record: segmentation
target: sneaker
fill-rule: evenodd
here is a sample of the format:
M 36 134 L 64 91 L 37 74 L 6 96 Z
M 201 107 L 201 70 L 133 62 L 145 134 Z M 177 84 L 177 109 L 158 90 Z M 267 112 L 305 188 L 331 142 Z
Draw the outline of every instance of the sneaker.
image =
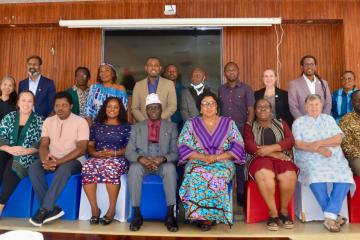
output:
M 43 222 L 43 223 L 47 223 L 48 222 L 53 221 L 61 217 L 65 214 L 63 210 L 60 207 L 56 206 L 55 206 L 52 211 L 51 210 L 45 218 Z
M 33 225 L 37 227 L 39 227 L 43 225 L 44 221 L 49 213 L 49 211 L 43 208 L 39 208 L 35 215 L 29 219 L 29 222 Z

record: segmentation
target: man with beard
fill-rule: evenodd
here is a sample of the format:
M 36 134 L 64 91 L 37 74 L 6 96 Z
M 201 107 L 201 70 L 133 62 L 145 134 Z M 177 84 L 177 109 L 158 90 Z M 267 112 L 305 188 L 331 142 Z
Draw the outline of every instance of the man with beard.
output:
M 36 113 L 38 113 L 41 117 L 45 119 L 53 110 L 53 105 L 52 105 L 54 97 L 56 92 L 55 88 L 54 81 L 51 80 L 41 75 L 41 70 L 42 60 L 40 56 L 32 55 L 27 60 L 27 68 L 29 77 L 21 81 L 20 80 L 18 94 L 25 90 L 30 90 L 35 96 L 36 100 L 34 109 Z
M 309 94 L 317 94 L 321 97 L 321 101 L 323 105 L 322 113 L 329 114 L 331 113 L 332 103 L 332 99 L 330 90 L 327 81 L 324 80 L 316 73 L 317 61 L 315 57 L 311 55 L 303 56 L 300 62 L 302 73 L 300 78 L 290 81 L 289 85 L 288 94 L 288 98 L 290 111 L 294 119 L 296 119 L 306 114 L 305 107 L 305 100 Z
M 138 231 L 141 227 L 143 223 L 143 218 L 141 214 L 140 205 L 142 189 L 142 181 L 144 176 L 151 174 L 159 175 L 163 180 L 164 190 L 166 197 L 166 202 L 168 207 L 165 222 L 168 231 L 173 232 L 178 231 L 178 226 L 175 214 L 176 200 L 176 191 L 177 185 L 176 180 L 177 176 L 175 166 L 178 156 L 177 143 L 176 145 L 177 135 L 177 128 L 175 124 L 161 119 L 162 111 L 162 106 L 160 98 L 157 94 L 153 93 L 146 96 L 146 111 L 148 119 L 136 124 L 132 128 L 130 138 L 127 146 L 125 155 L 130 163 L 130 167 L 128 175 L 128 179 L 130 188 L 131 201 L 134 217 L 129 226 L 130 231 Z
M 160 73 L 162 69 L 159 58 L 155 57 L 149 57 L 146 62 L 145 69 L 147 76 L 146 78 L 136 83 L 133 91 L 131 111 L 136 121 L 140 122 L 148 118 L 146 111 L 146 98 L 149 94 L 154 93 L 158 94 L 162 106 L 162 110 L 161 119 L 169 119 L 175 112 L 177 108 L 177 104 L 175 86 L 170 80 L 160 77 Z
M 71 96 L 73 100 L 73 106 L 72 111 L 73 113 L 82 117 L 85 117 L 84 112 L 84 110 L 89 93 L 89 91 L 88 82 L 91 76 L 90 73 L 89 69 L 85 67 L 78 67 L 75 72 L 75 76 L 76 82 L 74 86 L 66 90 Z

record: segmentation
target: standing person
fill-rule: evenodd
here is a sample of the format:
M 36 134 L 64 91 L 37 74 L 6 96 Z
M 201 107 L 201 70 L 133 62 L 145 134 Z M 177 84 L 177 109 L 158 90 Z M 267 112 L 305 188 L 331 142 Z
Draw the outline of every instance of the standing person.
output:
M 309 94 L 305 101 L 305 105 L 306 115 L 300 117 L 293 123 L 292 130 L 295 140 L 295 158 L 296 164 L 300 169 L 298 181 L 305 186 L 309 186 L 324 214 L 324 225 L 327 230 L 331 232 L 339 232 L 341 227 L 346 223 L 346 219 L 339 215 L 343 202 L 347 195 L 350 189 L 354 190 L 355 185 L 352 173 L 347 160 L 345 158 L 340 145 L 343 137 L 343 133 L 335 121 L 330 115 L 322 113 L 323 109 L 321 97 L 316 94 Z M 327 187 L 332 185 L 332 192 L 328 193 Z
M 118 194 L 121 186 L 120 177 L 128 172 L 129 165 L 127 160 L 124 156 L 130 133 L 131 128 L 127 121 L 127 113 L 120 99 L 113 97 L 109 97 L 105 101 L 98 113 L 95 123 L 91 126 L 90 133 L 90 139 L 88 145 L 88 151 L 90 158 L 84 165 L 82 169 L 82 182 L 85 192 L 90 203 L 92 215 L 90 219 L 90 224 L 98 224 L 107 225 L 111 223 L 114 218 Z M 101 213 L 97 203 L 96 191 L 98 183 L 105 183 L 109 198 L 109 207 L 104 216 L 100 218 Z
M 2 120 L 0 124 L 0 179 L 2 186 L 0 193 L 0 216 L 8 200 L 20 181 L 28 175 L 28 168 L 37 158 L 35 154 L 38 152 L 38 144 L 40 140 L 42 122 L 42 118 L 32 111 L 35 103 L 35 98 L 32 92 L 28 91 L 23 91 L 19 96 L 18 105 L 18 110 L 7 114 Z
M 224 72 L 227 82 L 220 87 L 218 96 L 220 100 L 221 105 L 220 107 L 222 116 L 227 116 L 231 118 L 236 124 L 240 132 L 242 133 L 245 122 L 246 123 L 252 124 L 254 117 L 254 105 L 255 101 L 254 97 L 254 93 L 250 86 L 244 83 L 239 80 L 239 69 L 237 64 L 233 62 L 230 62 L 225 65 Z M 236 165 L 236 174 L 237 194 L 237 198 L 239 205 L 243 206 L 244 198 L 245 180 L 244 165 Z
M 212 225 L 220 223 L 224 223 L 230 226 L 233 224 L 233 210 L 229 200 L 233 198 L 228 193 L 228 187 L 230 182 L 234 175 L 235 169 L 234 163 L 244 164 L 245 160 L 245 154 L 242 137 L 235 124 L 230 118 L 218 116 L 218 108 L 219 104 L 217 96 L 211 92 L 203 95 L 200 100 L 201 108 L 201 117 L 196 117 L 186 122 L 178 140 L 179 156 L 179 164 L 185 165 L 185 170 L 184 179 L 179 192 L 180 197 L 185 209 L 185 218 L 197 223 L 202 231 L 209 231 Z
M 55 205 L 57 199 L 65 187 L 68 180 L 73 174 L 80 173 L 82 165 L 86 160 L 85 155 L 89 137 L 89 126 L 85 119 L 76 115 L 71 112 L 72 104 L 72 99 L 69 93 L 65 92 L 59 92 L 55 95 L 54 106 L 55 115 L 46 119 L 43 124 L 39 151 L 39 160 L 34 162 L 29 168 L 29 174 L 32 185 L 37 198 L 40 204 L 40 208 L 36 212 L 28 221 L 33 225 L 39 227 L 46 223 L 59 218 L 64 215 L 64 211 L 60 207 Z M 49 173 L 55 173 L 50 186 L 48 186 L 45 175 Z
M 176 143 L 177 137 L 177 128 L 174 123 L 161 119 L 162 109 L 161 100 L 157 94 L 153 93 L 147 96 L 146 101 L 146 108 L 148 119 L 134 125 L 131 131 L 129 142 L 127 146 L 125 155 L 130 163 L 128 178 L 130 188 L 131 202 L 133 209 L 134 217 L 129 226 L 130 231 L 139 231 L 143 223 L 143 218 L 141 214 L 140 204 L 142 191 L 142 185 L 143 177 L 150 174 L 154 174 L 160 176 L 163 180 L 164 191 L 166 196 L 166 202 L 168 207 L 165 222 L 168 231 L 173 232 L 178 231 L 178 225 L 175 213 L 176 209 L 176 194 L 177 184 L 176 180 L 177 176 L 175 165 L 178 157 L 178 152 Z
M 351 71 L 345 71 L 342 75 L 341 79 L 342 87 L 334 92 L 332 95 L 332 115 L 335 119 L 338 124 L 340 120 L 345 114 L 346 114 L 352 111 L 351 96 L 354 91 L 356 91 L 355 82 L 355 73 Z
M 162 106 L 162 113 L 161 118 L 166 120 L 171 118 L 171 117 L 175 112 L 177 108 L 176 92 L 174 84 L 169 80 L 161 77 L 160 74 L 162 68 L 161 66 L 160 59 L 156 57 L 149 57 L 146 62 L 145 69 L 147 76 L 146 78 L 136 83 L 134 89 L 133 93 L 131 111 L 136 121 L 140 122 L 148 118 L 146 111 L 146 98 L 149 94 L 154 93 L 159 95 Z
M 123 85 L 116 84 L 117 79 L 117 75 L 115 69 L 111 64 L 104 63 L 99 66 L 97 76 L 97 83 L 90 86 L 89 93 L 85 107 L 84 112 L 85 117 L 89 124 L 91 126 L 105 100 L 110 96 L 114 97 L 118 97 L 122 102 L 126 109 L 127 109 L 128 100 L 126 90 Z
M 165 68 L 164 73 L 164 77 L 170 80 L 174 83 L 176 92 L 177 105 L 177 109 L 175 112 L 171 117 L 171 121 L 177 124 L 179 131 L 181 130 L 183 124 L 183 120 L 180 111 L 180 98 L 181 92 L 184 88 L 181 82 L 177 66 L 173 64 L 168 64 Z
M 0 121 L 2 120 L 5 115 L 11 112 L 16 110 L 17 93 L 16 92 L 16 83 L 14 78 L 10 76 L 5 76 L 0 82 Z
M 54 81 L 51 80 L 41 75 L 41 69 L 42 61 L 41 57 L 37 56 L 38 55 L 34 55 L 27 58 L 27 68 L 29 76 L 27 79 L 20 81 L 19 86 L 18 93 L 20 94 L 22 91 L 29 90 L 34 94 L 36 99 L 34 108 L 36 113 L 40 115 L 44 120 L 53 110 L 53 105 L 52 105 L 56 91 Z
M 70 92 L 69 93 L 73 100 L 73 106 L 72 111 L 73 113 L 82 117 L 85 117 L 84 112 L 85 104 L 86 104 L 89 93 L 88 81 L 89 81 L 91 77 L 89 69 L 85 67 L 78 67 L 75 71 L 75 79 L 76 81 L 74 86 L 64 91 Z
M 272 106 L 272 117 L 276 119 L 282 119 L 290 126 L 292 125 L 293 119 L 290 113 L 288 102 L 288 92 L 277 87 L 276 86 L 278 79 L 277 75 L 274 69 L 264 69 L 262 76 L 262 80 L 265 86 L 265 87 L 259 90 L 254 92 L 255 99 L 258 100 L 264 98 L 270 102 Z
M 211 94 L 211 90 L 207 87 L 205 83 L 206 79 L 206 72 L 201 68 L 197 67 L 192 70 L 190 86 L 181 92 L 180 111 L 183 119 L 186 121 L 198 116 L 200 112 L 201 100 L 204 94 Z
M 343 140 L 341 146 L 348 161 L 353 174 L 360 177 L 360 90 L 356 90 L 351 96 L 352 100 L 353 111 L 345 115 L 340 121 L 339 126 L 345 135 Z
M 301 77 L 297 79 L 290 81 L 289 85 L 288 94 L 289 105 L 290 111 L 294 119 L 296 119 L 306 114 L 305 105 L 305 100 L 309 94 L 318 94 L 321 98 L 323 105 L 322 113 L 331 114 L 332 100 L 330 90 L 327 81 L 324 80 L 316 73 L 317 61 L 315 57 L 311 55 L 307 55 L 301 58 L 300 64 L 302 72 Z

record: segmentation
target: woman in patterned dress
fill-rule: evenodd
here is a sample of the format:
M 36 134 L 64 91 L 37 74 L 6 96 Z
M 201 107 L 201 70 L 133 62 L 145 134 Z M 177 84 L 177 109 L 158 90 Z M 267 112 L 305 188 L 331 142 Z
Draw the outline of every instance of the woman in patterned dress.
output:
M 126 90 L 123 85 L 116 84 L 117 78 L 116 71 L 112 65 L 104 63 L 100 65 L 98 70 L 97 77 L 97 81 L 98 83 L 91 85 L 89 93 L 85 107 L 84 112 L 85 117 L 89 124 L 91 126 L 105 100 L 109 97 L 115 97 L 119 98 L 126 109 L 128 105 L 128 100 Z
M 311 94 L 306 98 L 305 105 L 307 115 L 301 117 L 296 120 L 292 127 L 293 133 L 295 140 L 295 160 L 297 165 L 300 169 L 300 173 L 298 179 L 301 184 L 309 186 L 321 208 L 324 213 L 324 226 L 331 232 L 339 232 L 342 225 L 347 221 L 339 215 L 343 201 L 350 189 L 354 191 L 354 182 L 352 173 L 340 146 L 343 137 L 343 133 L 332 116 L 321 113 L 322 109 L 322 104 L 320 96 L 316 94 Z M 332 185 L 332 192 L 328 194 L 327 189 L 328 185 Z
M 19 96 L 18 103 L 17 103 L 19 110 L 8 113 L 1 121 L 0 126 L 0 180 L 2 184 L 2 188 L 0 192 L 0 215 L 7 201 L 20 181 L 28 175 L 28 167 L 36 160 L 41 133 L 41 129 L 43 121 L 40 116 L 33 112 L 33 108 L 35 103 L 35 97 L 31 91 L 23 91 Z
M 100 110 L 96 119 L 90 130 L 90 137 L 88 147 L 88 152 L 91 158 L 85 163 L 82 169 L 82 183 L 86 194 L 91 206 L 92 216 L 90 220 L 90 224 L 98 224 L 99 222 L 104 225 L 110 224 L 114 218 L 117 199 L 120 188 L 120 177 L 128 172 L 129 165 L 127 160 L 124 156 L 130 133 L 131 128 L 127 121 L 127 114 L 121 100 L 115 97 L 109 97 L 104 103 Z M 100 210 L 98 207 L 96 196 L 97 183 L 105 183 L 109 198 L 109 208 L 104 216 L 100 220 Z
M 207 93 L 202 97 L 201 102 L 200 112 L 202 116 L 194 118 L 186 122 L 178 139 L 179 155 L 179 164 L 185 164 L 184 179 L 179 191 L 180 197 L 185 209 L 185 217 L 189 220 L 198 223 L 202 231 L 210 231 L 211 225 L 222 222 L 231 226 L 233 223 L 232 209 L 230 203 L 230 197 L 228 193 L 228 185 L 234 174 L 235 164 L 244 164 L 244 154 L 243 141 L 235 123 L 229 118 L 217 116 L 219 103 L 215 94 L 211 93 Z
M 294 224 L 288 213 L 288 205 L 295 191 L 298 169 L 293 162 L 291 151 L 294 144 L 294 140 L 291 131 L 285 121 L 277 119 L 272 117 L 272 104 L 266 99 L 258 99 L 255 104 L 255 108 L 256 120 L 251 124 L 244 125 L 244 134 L 245 148 L 249 155 L 248 166 L 249 176 L 255 181 L 262 196 L 269 210 L 269 216 L 266 227 L 270 230 L 278 230 L 280 221 L 284 228 L 290 229 L 293 228 Z M 280 211 L 276 208 L 275 193 L 276 182 L 278 182 L 280 193 Z

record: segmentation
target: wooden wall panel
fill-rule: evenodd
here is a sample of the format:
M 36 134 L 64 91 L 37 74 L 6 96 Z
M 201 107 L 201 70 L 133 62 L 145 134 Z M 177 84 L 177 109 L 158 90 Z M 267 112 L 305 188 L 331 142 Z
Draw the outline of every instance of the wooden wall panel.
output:
M 26 58 L 31 55 L 36 54 L 41 56 L 43 60 L 42 71 L 43 75 L 55 80 L 56 86 L 58 90 L 62 90 L 74 84 L 74 72 L 77 66 L 84 66 L 88 67 L 93 75 L 91 81 L 95 82 L 97 68 L 100 62 L 101 58 L 102 34 L 101 30 L 95 29 L 74 29 L 52 28 L 12 28 L 10 29 L 0 29 L 0 48 L 1 46 L 0 57 L 2 60 L 0 71 L 0 76 L 10 75 L 14 76 L 17 81 L 24 79 L 27 75 L 26 64 Z
M 318 61 L 318 73 L 325 79 L 329 81 L 331 89 L 335 89 L 339 87 L 339 78 L 343 69 L 343 59 L 342 24 L 283 24 L 284 34 L 282 45 L 280 45 L 280 60 L 282 64 L 280 78 L 280 86 L 286 90 L 288 86 L 288 81 L 297 78 L 301 73 L 299 62 L 302 56 L 309 54 L 314 55 Z M 261 80 L 262 71 L 266 68 L 276 68 L 276 39 L 274 27 L 258 27 L 256 28 L 224 28 L 224 64 L 229 61 L 234 61 L 238 63 L 240 70 L 240 78 L 251 85 L 255 90 L 263 87 Z
M 319 72 L 336 86 L 335 80 L 340 72 L 346 69 L 351 69 L 358 75 L 357 83 L 360 87 L 360 30 L 358 26 L 360 21 L 360 1 L 356 0 L 224 0 L 198 0 L 194 1 L 182 0 L 109 0 L 105 1 L 16 4 L 0 4 L 0 10 L 2 14 L 0 18 L 0 38 L 1 56 L 3 61 L 0 65 L 0 75 L 9 72 L 18 78 L 26 75 L 23 58 L 30 53 L 38 53 L 44 57 L 44 72 L 64 82 L 58 83 L 59 88 L 67 86 L 74 66 L 81 64 L 90 65 L 94 73 L 99 62 L 101 47 L 101 30 L 70 30 L 57 28 L 59 19 L 145 18 L 232 17 L 282 17 L 285 23 L 293 22 L 300 23 L 310 20 L 326 23 L 336 20 L 342 22 L 341 26 L 324 27 L 326 34 L 321 30 L 322 26 L 317 27 L 313 25 L 299 26 L 284 24 L 286 36 L 282 48 L 282 63 L 287 65 L 281 75 L 282 85 L 286 88 L 288 78 L 299 75 L 298 61 L 300 56 L 306 52 L 312 52 L 319 56 Z M 245 30 L 241 29 L 241 34 L 239 29 L 225 29 L 224 34 L 224 60 L 236 58 L 245 70 L 242 77 L 253 84 L 254 88 L 260 87 L 258 73 L 268 64 L 274 65 L 275 52 L 273 52 L 275 41 L 273 30 L 262 28 L 250 28 Z M 164 5 L 172 3 L 177 5 L 177 16 L 163 16 Z M 316 43 L 310 46 L 299 40 L 304 32 L 309 35 L 316 34 Z M 242 57 L 234 50 L 238 49 L 247 56 L 253 56 L 251 61 Z M 48 52 L 54 42 L 56 45 L 54 57 Z M 9 28 L 10 23 L 17 25 L 16 29 Z M 291 50 L 293 57 L 289 59 L 287 53 Z M 317 51 L 331 45 L 327 50 Z M 253 48 L 247 48 L 248 44 L 253 44 Z M 46 28 L 50 26 L 55 28 Z M 51 69 L 47 68 L 52 65 Z

